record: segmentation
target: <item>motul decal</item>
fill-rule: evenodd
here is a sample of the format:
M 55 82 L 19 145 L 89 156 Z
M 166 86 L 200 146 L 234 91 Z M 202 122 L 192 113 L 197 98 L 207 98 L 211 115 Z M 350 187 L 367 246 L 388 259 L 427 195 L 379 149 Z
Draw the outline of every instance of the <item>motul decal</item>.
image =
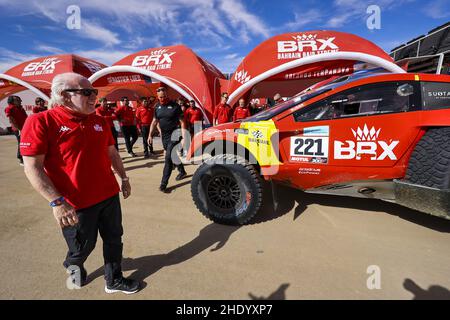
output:
M 62 61 L 57 58 L 53 57 L 54 58 L 48 58 L 42 61 L 38 62 L 32 62 L 25 66 L 22 75 L 22 77 L 33 76 L 38 75 L 53 74 L 55 70 L 58 63 Z
M 334 159 L 345 159 L 347 160 L 352 159 L 361 160 L 364 156 L 368 156 L 370 160 L 375 160 L 375 161 L 388 159 L 393 160 L 397 160 L 394 150 L 400 140 L 382 140 L 380 139 L 381 128 L 377 129 L 373 126 L 370 130 L 366 123 L 363 128 L 358 127 L 356 130 L 352 129 L 351 130 L 356 140 L 347 140 L 343 142 L 336 140 L 334 143 Z
M 279 60 L 284 59 L 296 59 L 314 55 L 339 51 L 339 47 L 334 43 L 335 37 L 331 37 L 327 39 L 323 39 L 317 38 L 317 34 L 304 34 L 298 35 L 292 37 L 294 41 L 291 40 L 287 41 L 277 41 L 278 57 Z
M 149 55 L 136 56 L 133 61 L 132 64 L 133 67 L 139 67 L 148 70 L 152 71 L 156 70 L 169 69 L 172 67 L 173 60 L 173 56 L 174 56 L 176 52 L 171 52 L 167 49 L 162 49 L 156 50 L 151 51 Z

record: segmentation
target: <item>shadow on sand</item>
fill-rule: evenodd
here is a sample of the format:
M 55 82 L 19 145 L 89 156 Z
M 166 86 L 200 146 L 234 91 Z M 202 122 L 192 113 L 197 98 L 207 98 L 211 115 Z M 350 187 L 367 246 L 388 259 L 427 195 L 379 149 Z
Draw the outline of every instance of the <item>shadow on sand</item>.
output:
M 411 300 L 450 300 L 450 292 L 447 288 L 437 285 L 433 285 L 428 288 L 428 290 L 423 289 L 412 280 L 408 278 L 404 280 L 403 287 L 407 290 L 411 292 L 414 296 Z
M 275 291 L 268 296 L 266 297 L 262 296 L 258 297 L 252 294 L 253 293 L 248 293 L 250 299 L 255 300 L 286 300 L 286 291 L 290 284 L 286 283 L 283 284 Z
M 423 213 L 392 203 L 380 200 L 317 194 L 311 194 L 283 186 L 276 186 L 276 196 L 278 199 L 278 207 L 275 211 L 270 184 L 265 185 L 263 205 L 260 212 L 253 219 L 249 224 L 255 224 L 269 221 L 281 217 L 294 209 L 294 215 L 293 220 L 297 219 L 305 212 L 309 205 L 313 204 L 317 204 L 330 207 L 334 207 L 354 209 L 365 211 L 384 212 L 408 221 L 440 232 L 450 233 L 450 220 L 440 218 Z
M 144 280 L 156 272 L 165 267 L 182 263 L 194 257 L 214 245 L 210 250 L 211 252 L 219 250 L 225 246 L 231 235 L 240 228 L 236 226 L 227 226 L 211 223 L 205 227 L 199 232 L 198 236 L 189 242 L 165 254 L 150 255 L 137 258 L 124 258 L 122 262 L 123 271 L 133 271 L 130 277 L 141 281 L 145 284 Z M 102 266 L 90 274 L 87 279 L 88 283 L 105 274 Z

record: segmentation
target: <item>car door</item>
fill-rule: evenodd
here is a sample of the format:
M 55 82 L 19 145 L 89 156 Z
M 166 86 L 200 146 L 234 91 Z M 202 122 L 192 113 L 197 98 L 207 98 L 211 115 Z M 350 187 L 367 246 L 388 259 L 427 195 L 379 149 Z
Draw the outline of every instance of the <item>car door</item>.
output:
M 405 156 L 419 132 L 418 121 L 419 117 L 417 112 L 420 108 L 420 90 L 418 83 L 406 81 L 402 82 L 383 82 L 354 87 L 328 97 L 298 110 L 280 120 L 278 126 L 280 130 L 280 151 L 291 183 L 303 189 L 313 188 L 318 186 L 353 181 L 390 179 L 401 176 L 406 166 L 407 160 Z

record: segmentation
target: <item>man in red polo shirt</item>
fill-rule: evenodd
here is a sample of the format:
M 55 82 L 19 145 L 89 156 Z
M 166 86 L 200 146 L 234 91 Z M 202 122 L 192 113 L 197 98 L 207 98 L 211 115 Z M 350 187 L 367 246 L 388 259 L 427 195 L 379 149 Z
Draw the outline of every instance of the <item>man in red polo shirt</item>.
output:
M 86 283 L 87 273 L 83 265 L 95 246 L 98 231 L 103 239 L 103 253 L 105 265 L 106 293 L 120 292 L 133 293 L 139 290 L 139 282 L 124 278 L 121 271 L 122 251 L 122 217 L 119 196 L 120 189 L 111 167 L 118 173 L 122 180 L 121 190 L 125 199 L 131 195 L 131 187 L 120 157 L 115 147 L 107 120 L 95 114 L 95 103 L 97 91 L 85 77 L 74 73 L 59 74 L 53 79 L 52 90 L 51 110 L 29 117 L 24 126 L 21 144 L 21 151 L 24 157 L 25 173 L 31 184 L 49 203 L 53 210 L 54 217 L 60 225 L 69 249 L 63 265 L 71 274 L 71 280 L 80 287 Z
M 111 132 L 113 136 L 115 142 L 115 146 L 118 151 L 118 133 L 114 125 L 114 120 L 118 119 L 117 118 L 114 110 L 110 105 L 109 107 L 107 99 L 103 97 L 103 98 L 99 99 L 99 101 L 101 105 L 97 108 L 95 109 L 97 115 L 101 116 L 107 120 L 111 129 Z
M 154 114 L 154 108 L 150 105 L 149 101 L 145 96 L 140 98 L 141 103 L 139 107 L 136 111 L 136 118 L 140 128 L 143 140 L 144 154 L 144 158 L 148 158 L 152 155 L 154 155 L 153 149 L 153 145 L 148 143 L 148 139 L 150 132 L 150 126 L 153 120 Z
M 135 111 L 131 105 L 127 97 L 122 97 L 121 102 L 123 104 L 116 109 L 115 113 L 120 122 L 121 128 L 125 141 L 127 151 L 130 156 L 134 157 L 138 156 L 133 152 L 133 147 L 138 138 L 138 133 L 136 125 L 136 120 Z
M 222 94 L 221 99 L 221 103 L 215 106 L 214 112 L 213 115 L 213 125 L 216 125 L 229 122 L 231 117 L 232 111 L 230 106 L 226 103 L 228 98 L 228 94 Z
M 239 104 L 234 111 L 233 116 L 233 121 L 244 119 L 250 116 L 251 115 L 250 112 L 249 108 L 246 106 L 245 101 L 242 97 L 240 100 L 239 98 Z
M 189 108 L 186 110 L 185 115 L 187 125 L 191 135 L 191 139 L 192 139 L 194 132 L 194 127 L 196 122 L 200 124 L 199 127 L 201 131 L 201 126 L 203 119 L 203 114 L 201 110 L 197 107 L 194 100 L 190 100 L 189 104 Z
M 35 100 L 35 105 L 32 109 L 33 114 L 34 113 L 37 113 L 42 112 L 47 110 L 47 107 L 45 105 L 45 100 L 40 97 L 37 97 Z
M 23 166 L 23 161 L 22 156 L 20 152 L 21 131 L 27 117 L 26 112 L 22 106 L 21 102 L 22 102 L 21 98 L 17 96 L 9 96 L 7 101 L 8 105 L 5 110 L 6 117 L 8 118 L 12 128 L 13 134 L 15 135 L 18 142 L 17 157 L 19 160 L 19 164 Z

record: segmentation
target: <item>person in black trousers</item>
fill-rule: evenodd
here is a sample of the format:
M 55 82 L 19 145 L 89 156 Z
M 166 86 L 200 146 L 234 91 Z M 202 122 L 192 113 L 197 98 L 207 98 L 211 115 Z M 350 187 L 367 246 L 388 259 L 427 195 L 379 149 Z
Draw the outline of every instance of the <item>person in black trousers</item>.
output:
M 133 152 L 133 147 L 138 139 L 138 133 L 136 123 L 136 118 L 135 111 L 132 106 L 131 106 L 127 97 L 123 97 L 121 100 L 123 105 L 116 109 L 115 113 L 120 122 L 121 127 L 125 142 L 127 151 L 130 156 L 134 157 L 138 156 Z
M 163 175 L 159 189 L 159 190 L 166 193 L 168 182 L 175 163 L 179 173 L 175 179 L 178 181 L 186 177 L 186 172 L 182 163 L 174 149 L 180 142 L 183 146 L 185 131 L 185 124 L 183 118 L 183 113 L 180 106 L 175 102 L 168 99 L 166 87 L 159 87 L 157 90 L 158 101 L 155 105 L 155 114 L 150 127 L 150 132 L 152 132 L 159 123 L 160 127 L 163 145 L 165 152 L 165 163 L 163 171 Z M 181 128 L 182 139 L 173 139 L 172 136 L 175 131 Z M 148 143 L 153 145 L 153 138 L 149 134 Z

